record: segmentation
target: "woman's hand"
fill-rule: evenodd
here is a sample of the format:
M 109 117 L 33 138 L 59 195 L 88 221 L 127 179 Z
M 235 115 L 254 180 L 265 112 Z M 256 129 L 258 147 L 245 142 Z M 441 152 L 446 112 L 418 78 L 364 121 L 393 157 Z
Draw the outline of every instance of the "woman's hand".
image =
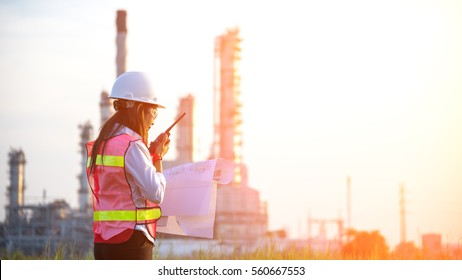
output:
M 156 139 L 150 143 L 149 150 L 151 154 L 157 154 L 161 156 L 162 158 L 168 152 L 170 143 L 170 140 L 168 136 L 165 132 L 162 132 Z

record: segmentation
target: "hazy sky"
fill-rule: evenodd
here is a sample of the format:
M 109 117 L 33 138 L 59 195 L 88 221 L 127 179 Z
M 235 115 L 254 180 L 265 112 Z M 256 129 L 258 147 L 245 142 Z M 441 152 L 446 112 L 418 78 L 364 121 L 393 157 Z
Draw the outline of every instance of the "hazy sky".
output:
M 240 28 L 242 40 L 241 86 L 243 106 L 244 162 L 248 165 L 250 186 L 260 191 L 261 198 L 268 203 L 270 229 L 287 229 L 292 237 L 306 237 L 308 213 L 315 219 L 346 218 L 346 177 L 351 176 L 352 204 L 352 226 L 359 230 L 379 230 L 393 247 L 399 240 L 399 185 L 406 185 L 407 239 L 418 242 L 422 233 L 441 233 L 444 241 L 456 243 L 462 236 L 462 2 L 445 0 L 329 1 L 276 0 L 272 1 L 105 1 L 0 0 L 0 121 L 2 132 L 0 144 L 0 186 L 4 194 L 8 185 L 8 153 L 11 148 L 22 148 L 26 156 L 26 203 L 41 203 L 44 189 L 48 200 L 63 198 L 76 209 L 80 162 L 78 125 L 90 120 L 96 131 L 99 127 L 99 98 L 102 90 L 109 90 L 115 77 L 115 21 L 117 9 L 127 9 L 127 70 L 142 70 L 152 74 L 158 96 L 169 107 L 161 113 L 151 135 L 155 136 L 173 120 L 178 106 L 178 98 L 190 93 L 196 97 L 198 161 L 208 157 L 212 133 L 213 53 L 215 37 L 236 26 Z M 0 218 L 4 217 L 5 195 L 0 195 Z M 174 150 L 168 156 L 174 158 Z

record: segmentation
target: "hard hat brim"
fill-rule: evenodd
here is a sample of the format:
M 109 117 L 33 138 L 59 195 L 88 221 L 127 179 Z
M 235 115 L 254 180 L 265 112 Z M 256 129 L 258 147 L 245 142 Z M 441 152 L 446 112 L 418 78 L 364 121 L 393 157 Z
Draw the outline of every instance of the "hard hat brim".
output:
M 159 108 L 165 109 L 166 107 L 160 104 L 156 101 L 148 100 L 141 100 L 133 98 L 129 98 L 113 97 L 110 96 L 109 98 L 117 100 L 118 99 L 130 101 L 136 102 L 149 104 L 154 105 L 155 105 Z

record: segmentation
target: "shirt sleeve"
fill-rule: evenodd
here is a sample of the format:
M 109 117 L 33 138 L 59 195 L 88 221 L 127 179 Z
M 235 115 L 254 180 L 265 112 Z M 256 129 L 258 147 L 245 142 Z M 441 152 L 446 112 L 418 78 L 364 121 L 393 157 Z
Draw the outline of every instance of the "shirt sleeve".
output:
M 158 204 L 162 202 L 164 196 L 166 185 L 166 180 L 163 174 L 157 171 L 151 161 L 151 157 L 147 148 L 142 141 L 138 140 L 130 143 L 129 147 L 125 155 L 125 167 L 128 181 L 131 186 L 133 193 L 133 198 L 136 200 L 140 194 L 141 198 L 146 198 L 152 202 Z

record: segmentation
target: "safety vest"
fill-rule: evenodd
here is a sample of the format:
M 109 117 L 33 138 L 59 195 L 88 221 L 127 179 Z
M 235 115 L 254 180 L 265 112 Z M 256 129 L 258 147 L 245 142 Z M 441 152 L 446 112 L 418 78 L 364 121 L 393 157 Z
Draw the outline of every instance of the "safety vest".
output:
M 87 175 L 90 187 L 92 191 L 94 218 L 93 227 L 95 236 L 99 235 L 106 241 L 129 229 L 133 231 L 136 225 L 146 225 L 150 235 L 155 239 L 156 231 L 156 221 L 161 217 L 161 208 L 156 204 L 145 198 L 145 206 L 141 208 L 136 206 L 132 198 L 131 188 L 126 178 L 125 169 L 125 160 L 124 156 L 131 142 L 139 139 L 133 136 L 126 134 L 121 134 L 106 141 L 106 145 L 102 143 L 96 159 L 95 167 L 90 175 L 89 170 L 94 141 L 90 142 L 86 144 L 87 152 Z M 118 242 L 125 242 L 130 238 L 130 234 Z M 104 155 L 101 155 L 102 148 L 104 145 Z

